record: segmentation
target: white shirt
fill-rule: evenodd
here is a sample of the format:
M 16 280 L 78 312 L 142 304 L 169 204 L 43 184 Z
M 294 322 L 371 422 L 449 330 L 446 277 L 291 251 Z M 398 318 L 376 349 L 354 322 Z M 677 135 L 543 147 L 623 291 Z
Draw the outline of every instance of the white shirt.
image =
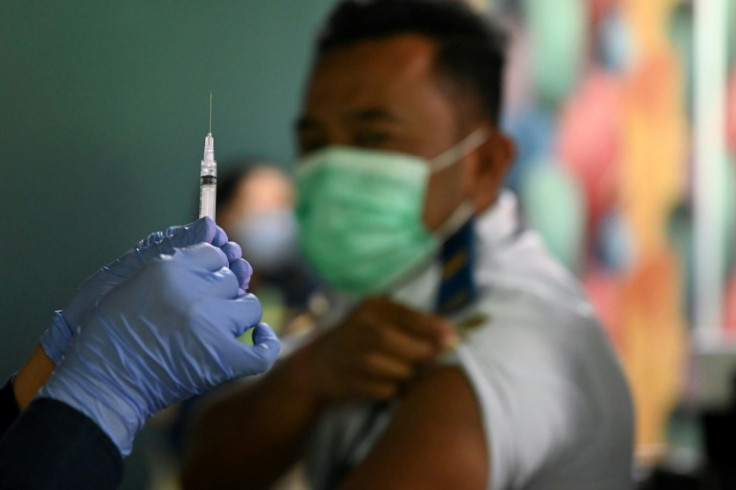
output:
M 444 363 L 460 366 L 470 381 L 482 413 L 483 429 L 489 450 L 489 489 L 560 490 L 624 490 L 632 487 L 633 409 L 627 383 L 614 353 L 577 281 L 546 252 L 537 233 L 518 230 L 516 199 L 509 193 L 502 193 L 493 208 L 476 218 L 476 261 L 474 275 L 480 294 L 478 300 L 452 319 L 459 324 L 468 316 L 486 315 L 488 320 L 470 333 Z M 390 422 L 395 403 L 334 406 L 323 415 L 312 436 L 306 463 L 313 488 L 329 488 L 337 467 L 354 467 L 366 457 Z M 439 283 L 439 266 L 434 264 L 391 296 L 396 300 L 419 311 L 432 312 Z M 342 301 L 333 322 L 349 310 L 349 301 Z

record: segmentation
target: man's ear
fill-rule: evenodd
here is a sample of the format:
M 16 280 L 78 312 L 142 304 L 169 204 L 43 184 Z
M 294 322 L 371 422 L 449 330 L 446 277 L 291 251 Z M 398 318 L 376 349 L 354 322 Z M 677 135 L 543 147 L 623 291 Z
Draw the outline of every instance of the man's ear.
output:
M 472 163 L 466 167 L 465 182 L 477 213 L 486 209 L 494 203 L 499 190 L 515 157 L 516 149 L 514 142 L 507 136 L 494 128 L 488 128 L 489 138 L 476 152 L 476 158 L 472 159 Z
M 490 148 L 493 154 L 493 168 L 497 178 L 497 187 L 500 187 L 505 179 L 516 156 L 516 146 L 513 140 L 505 134 L 495 129 L 492 136 L 493 143 Z

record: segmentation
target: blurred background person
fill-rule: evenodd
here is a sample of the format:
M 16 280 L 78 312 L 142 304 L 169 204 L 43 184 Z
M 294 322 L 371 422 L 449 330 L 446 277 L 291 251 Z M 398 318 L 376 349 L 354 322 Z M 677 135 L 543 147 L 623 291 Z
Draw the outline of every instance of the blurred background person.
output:
M 299 248 L 297 223 L 294 215 L 295 191 L 292 177 L 280 166 L 267 160 L 250 157 L 231 162 L 223 162 L 223 167 L 227 169 L 218 180 L 217 197 L 217 222 L 233 240 L 241 245 L 244 255 L 254 268 L 250 287 L 257 292 L 264 308 L 264 317 L 282 334 L 302 334 L 308 332 L 317 316 L 323 313 L 326 304 L 316 276 L 303 259 Z

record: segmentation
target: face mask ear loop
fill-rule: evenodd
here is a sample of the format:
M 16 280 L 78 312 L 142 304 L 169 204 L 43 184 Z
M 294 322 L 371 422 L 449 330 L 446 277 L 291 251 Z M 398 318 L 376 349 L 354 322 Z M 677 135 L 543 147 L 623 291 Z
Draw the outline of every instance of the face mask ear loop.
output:
M 472 218 L 475 213 L 474 206 L 469 201 L 465 200 L 458 207 L 447 219 L 444 223 L 437 228 L 433 233 L 439 240 L 443 242 L 456 232 Z
M 430 160 L 430 168 L 432 172 L 436 172 L 448 167 L 463 158 L 486 142 L 489 136 L 487 131 L 482 128 L 477 128 L 462 140 L 451 148 Z
M 477 128 L 462 140 L 454 146 L 433 159 L 430 164 L 431 172 L 439 171 L 455 163 L 479 147 L 488 140 L 488 132 L 482 128 Z M 434 233 L 440 240 L 444 241 L 468 221 L 474 214 L 474 208 L 471 203 L 467 201 L 463 201 L 460 205 L 450 216 Z

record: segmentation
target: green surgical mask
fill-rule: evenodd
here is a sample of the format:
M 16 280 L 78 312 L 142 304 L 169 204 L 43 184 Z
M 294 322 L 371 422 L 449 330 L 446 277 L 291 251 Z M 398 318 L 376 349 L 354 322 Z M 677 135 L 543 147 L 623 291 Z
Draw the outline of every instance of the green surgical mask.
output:
M 314 153 L 303 159 L 296 168 L 298 199 L 296 213 L 299 225 L 302 250 L 308 260 L 333 289 L 356 296 L 363 296 L 385 292 L 425 264 L 436 255 L 442 240 L 461 226 L 472 214 L 472 207 L 467 203 L 460 206 L 435 234 L 428 232 L 422 218 L 427 182 L 430 175 L 457 162 L 487 140 L 487 133 L 479 128 L 447 151 L 429 161 L 407 154 L 350 147 L 332 146 Z

